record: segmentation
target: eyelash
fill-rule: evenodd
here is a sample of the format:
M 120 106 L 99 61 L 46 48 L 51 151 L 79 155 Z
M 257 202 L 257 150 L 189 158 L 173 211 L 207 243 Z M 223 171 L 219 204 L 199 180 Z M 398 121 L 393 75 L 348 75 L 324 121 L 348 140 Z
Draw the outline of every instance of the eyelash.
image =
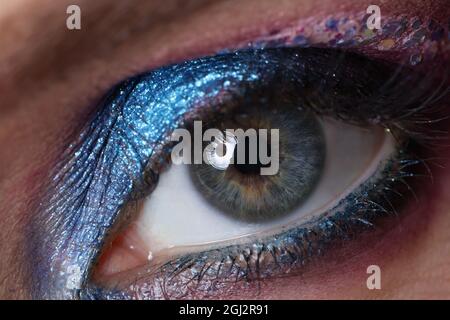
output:
M 85 217 L 78 211 L 78 218 L 89 220 L 90 216 L 98 213 L 95 206 L 104 210 L 100 221 L 95 221 L 95 226 L 84 224 L 86 230 L 84 235 L 95 245 L 95 249 L 88 252 L 74 252 L 70 260 L 83 262 L 79 268 L 87 270 L 83 281 L 87 280 L 89 271 L 105 240 L 100 231 L 94 232 L 100 224 L 106 230 L 113 229 L 117 223 L 116 218 L 127 219 L 119 215 L 119 209 L 129 202 L 141 198 L 155 187 L 159 172 L 166 166 L 167 143 L 164 139 L 164 132 L 196 117 L 201 106 L 195 111 L 191 111 L 183 118 L 187 110 L 161 110 L 160 113 L 152 112 L 151 117 L 155 120 L 167 119 L 165 126 L 156 130 L 152 127 L 153 121 L 144 121 L 133 126 L 149 126 L 145 136 L 140 136 L 138 130 L 134 130 L 136 134 L 129 136 L 126 126 L 118 127 L 117 123 L 123 122 L 127 112 L 137 112 L 136 107 L 139 103 L 139 96 L 149 100 L 149 93 L 164 91 L 168 84 L 160 78 L 164 72 L 169 75 L 184 68 L 191 68 L 196 65 L 203 67 L 206 74 L 213 74 L 210 62 L 216 63 L 238 83 L 242 82 L 243 76 L 247 75 L 250 85 L 259 79 L 251 73 L 239 74 L 240 63 L 235 65 L 236 69 L 231 71 L 226 59 L 245 59 L 249 62 L 260 54 L 259 59 L 272 55 L 284 63 L 297 54 L 309 54 L 314 58 L 323 57 L 317 64 L 329 73 L 324 65 L 328 61 L 331 66 L 330 57 L 341 55 L 339 51 L 311 48 L 304 51 L 295 48 L 281 49 L 248 51 L 206 58 L 160 69 L 149 74 L 137 77 L 122 84 L 105 100 L 95 118 L 66 153 L 70 160 L 63 159 L 62 163 L 66 162 L 53 180 L 56 191 L 47 201 L 50 205 L 46 211 L 51 213 L 46 227 L 53 232 L 62 226 L 64 231 L 78 224 L 77 217 L 63 217 L 55 215 L 61 210 L 61 205 L 68 212 L 74 212 L 78 209 L 85 210 Z M 340 108 L 319 108 L 315 111 L 319 114 L 331 114 L 335 117 L 360 124 L 370 122 L 384 125 L 388 128 L 390 122 L 409 131 L 419 129 L 415 119 L 424 116 L 424 111 L 430 112 L 428 104 L 416 110 L 409 109 L 412 103 L 411 95 L 406 98 L 400 94 L 403 89 L 419 84 L 428 84 L 418 86 L 421 90 L 415 90 L 414 102 L 423 102 L 427 100 L 431 85 L 430 77 L 413 77 L 405 81 L 398 82 L 390 92 L 396 98 L 395 105 L 401 109 L 393 114 L 389 107 L 391 102 L 381 99 L 373 100 L 357 112 L 349 112 L 344 106 L 353 104 L 351 100 Z M 167 264 L 157 271 L 162 273 L 164 278 L 170 272 L 179 274 L 187 266 L 192 265 L 188 272 L 194 272 L 194 264 L 200 271 L 206 268 L 217 275 L 220 271 L 207 264 L 212 262 L 202 254 L 185 257 L 178 261 Z M 227 257 L 231 257 L 231 261 L 237 261 L 238 257 L 247 257 L 255 253 L 249 247 L 234 246 L 209 252 L 215 257 L 215 263 L 219 263 Z M 347 230 L 356 227 L 347 215 L 342 214 L 341 221 L 333 221 L 330 217 L 318 222 L 317 226 L 322 226 L 321 234 L 323 239 L 331 239 L 331 235 L 337 231 L 331 228 L 341 223 Z M 207 105 L 210 113 L 216 110 L 225 101 L 215 98 L 219 95 L 217 90 L 212 90 L 205 94 L 201 84 L 194 83 L 191 90 L 197 90 L 195 94 L 202 98 L 202 103 Z M 116 176 L 113 181 L 103 181 L 103 185 L 115 188 L 112 193 L 108 188 L 95 195 L 96 199 L 85 198 L 82 203 L 76 202 L 86 196 L 94 180 L 101 184 L 105 172 L 115 172 Z M 104 293 L 98 288 L 88 288 L 79 294 L 85 298 L 115 296 L 111 293 Z M 56 257 L 64 248 L 68 239 L 61 238 L 49 247 L 54 247 Z M 346 56 L 360 68 L 368 61 L 347 52 Z M 423 163 L 420 159 L 411 158 L 401 154 L 396 162 L 410 160 L 409 164 Z M 306 230 L 298 229 L 284 236 L 300 239 Z M 400 181 L 393 170 L 384 173 L 393 183 Z M 154 77 L 151 90 L 143 85 L 144 77 Z M 131 148 L 118 157 L 122 143 L 128 143 Z M 375 192 L 379 192 L 380 197 L 387 187 L 397 190 L 393 187 L 380 184 Z M 177 121 L 169 121 L 167 117 L 168 112 L 179 114 Z M 371 68 L 368 63 L 370 78 L 377 74 L 377 67 Z M 272 248 L 278 248 L 276 252 L 287 252 L 280 244 L 273 244 Z M 398 121 L 398 116 L 406 112 L 410 113 L 408 117 Z M 148 141 L 163 141 L 156 145 L 148 145 Z M 200 272 L 187 280 L 197 277 L 205 279 Z M 395 132 L 404 137 L 404 132 L 394 128 Z M 266 250 L 272 246 L 261 243 L 262 248 Z M 357 220 L 357 225 L 366 226 L 362 220 Z M 130 102 L 130 98 L 137 99 L 135 106 Z M 113 199 L 109 203 L 104 201 L 106 196 Z M 142 90 L 141 94 L 132 95 L 136 90 Z M 88 204 L 94 200 L 93 205 L 94 209 L 90 209 Z M 374 87 L 375 83 L 368 82 L 367 86 Z M 270 254 L 280 264 L 281 256 L 276 258 Z M 133 120 L 143 120 L 141 115 Z M 115 145 L 117 149 L 106 150 Z M 79 194 L 74 194 L 73 190 L 79 190 Z M 85 243 L 86 239 L 80 239 L 80 243 Z M 192 97 L 193 92 L 189 91 L 188 96 Z M 325 250 L 319 247 L 315 252 Z M 415 139 L 423 136 L 421 132 Z M 117 136 L 114 143 L 113 134 Z M 304 241 L 309 245 L 313 242 Z M 264 68 L 270 68 L 265 63 Z M 145 159 L 151 160 L 146 164 Z M 127 104 L 130 109 L 125 110 Z M 235 90 L 240 91 L 239 86 Z M 339 214 L 332 216 L 337 218 Z M 411 122 L 415 124 L 412 128 Z
M 414 186 L 404 178 L 414 178 L 419 176 L 413 168 L 424 165 L 423 160 L 409 158 L 404 145 L 396 155 L 380 166 L 378 171 L 354 192 L 345 198 L 334 208 L 315 220 L 276 235 L 254 241 L 248 240 L 246 244 L 222 247 L 183 256 L 162 264 L 146 268 L 134 278 L 136 285 L 129 286 L 129 291 L 111 289 L 105 290 L 99 287 L 88 287 L 84 293 L 84 299 L 183 299 L 220 297 L 226 291 L 238 286 L 259 287 L 259 282 L 269 278 L 296 274 L 309 262 L 344 243 L 363 232 L 372 230 L 380 219 L 397 215 L 401 205 L 406 203 L 408 198 L 404 196 L 409 192 L 413 193 Z M 393 204 L 392 196 L 402 197 L 399 203 Z M 141 286 L 136 284 L 142 281 L 147 285 Z

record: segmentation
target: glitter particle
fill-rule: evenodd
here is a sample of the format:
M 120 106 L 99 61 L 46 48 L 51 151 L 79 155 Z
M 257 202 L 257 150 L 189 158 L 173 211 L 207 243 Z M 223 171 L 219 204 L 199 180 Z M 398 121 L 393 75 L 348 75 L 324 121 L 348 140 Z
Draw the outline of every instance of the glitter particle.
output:
M 422 61 L 422 55 L 417 53 L 410 55 L 410 63 L 413 67 L 414 66 L 418 64 Z
M 385 39 L 380 42 L 379 47 L 378 45 L 379 50 L 388 50 L 392 48 L 395 44 L 395 41 L 392 39 Z

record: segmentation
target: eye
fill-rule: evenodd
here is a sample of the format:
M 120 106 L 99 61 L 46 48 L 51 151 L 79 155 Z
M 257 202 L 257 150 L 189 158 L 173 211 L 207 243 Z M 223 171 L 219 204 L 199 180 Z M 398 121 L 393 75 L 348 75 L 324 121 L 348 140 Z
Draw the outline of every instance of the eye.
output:
M 231 279 L 266 277 L 296 269 L 337 241 L 367 229 L 383 217 L 394 215 L 409 198 L 399 196 L 411 190 L 405 179 L 417 176 L 422 161 L 412 153 L 412 139 L 419 138 L 409 130 L 410 120 L 420 115 L 417 107 L 429 98 L 428 93 L 432 81 L 408 70 L 400 71 L 397 65 L 331 49 L 316 49 L 282 48 L 278 49 L 249 50 L 203 58 L 159 69 L 126 82 L 113 92 L 99 118 L 110 119 L 115 109 L 119 110 L 117 121 L 121 122 L 112 158 L 119 169 L 107 169 L 126 176 L 113 178 L 112 184 L 142 170 L 144 174 L 131 180 L 132 196 L 121 209 L 122 225 L 121 234 L 105 247 L 94 274 L 94 282 L 105 288 L 120 290 L 119 295 L 127 294 L 153 298 L 163 281 L 165 293 L 177 297 L 195 289 L 189 287 L 190 280 L 207 267 L 208 275 L 202 274 L 202 280 L 227 283 Z M 182 128 L 196 136 L 196 123 L 201 120 L 205 125 L 199 137 L 209 129 L 278 129 L 280 137 L 263 141 L 272 155 L 277 151 L 277 170 L 271 175 L 261 175 L 261 170 L 275 163 L 249 163 L 249 158 L 217 168 L 208 163 L 169 166 L 174 144 L 170 139 L 173 129 Z M 251 150 L 248 140 L 237 139 L 237 147 L 244 145 L 243 150 Z M 421 87 L 411 95 L 405 95 L 406 88 Z M 405 121 L 399 120 L 406 113 L 413 115 Z M 160 141 L 158 145 L 147 143 L 153 139 Z M 387 88 L 385 84 L 393 81 L 395 85 Z M 258 275 L 247 273 L 256 268 Z
M 186 253 L 229 244 L 264 238 L 315 220 L 327 214 L 359 186 L 382 170 L 395 152 L 395 141 L 390 133 L 381 127 L 363 128 L 327 118 L 320 119 L 304 110 L 297 109 L 265 114 L 264 110 L 258 109 L 246 114 L 245 121 L 256 118 L 264 123 L 268 121 L 271 127 L 280 128 L 280 161 L 278 173 L 271 175 L 261 175 L 259 166 L 255 164 L 256 170 L 248 169 L 248 163 L 230 165 L 224 170 L 217 169 L 206 163 L 195 165 L 183 164 L 171 166 L 166 172 L 162 173 L 157 187 L 150 197 L 143 202 L 138 218 L 122 238 L 121 251 L 113 247 L 105 267 L 104 273 L 128 269 L 147 262 L 148 256 L 152 259 L 176 253 Z M 123 259 L 123 250 L 133 253 L 134 259 Z M 232 126 L 234 120 L 226 123 Z M 241 122 L 234 125 L 245 125 Z
M 429 174 L 425 159 L 430 155 L 423 146 L 430 142 L 429 134 L 442 117 L 441 99 L 446 93 L 445 81 L 431 72 L 336 48 L 297 47 L 294 40 L 284 46 L 251 44 L 250 48 L 221 53 L 162 67 L 129 79 L 113 88 L 64 154 L 52 180 L 51 191 L 42 204 L 46 222 L 30 250 L 53 252 L 49 259 L 38 262 L 41 269 L 60 271 L 50 273 L 45 294 L 52 296 L 64 295 L 85 298 L 157 298 L 216 297 L 238 286 L 249 287 L 262 280 L 300 273 L 306 265 L 366 231 L 387 221 L 392 222 L 425 186 L 420 178 Z M 171 156 L 179 144 L 173 138 L 178 129 L 193 136 L 192 148 L 183 149 L 182 160 L 189 152 L 194 158 L 193 164 L 179 164 Z M 253 139 L 231 135 L 229 129 L 268 133 Z M 221 134 L 211 141 L 201 139 L 214 129 Z M 197 163 L 196 149 L 209 161 Z M 226 146 L 225 155 L 215 149 L 224 142 Z M 198 135 L 196 125 L 201 122 L 202 126 Z M 243 163 L 238 152 L 244 150 Z M 256 161 L 249 161 L 256 152 Z

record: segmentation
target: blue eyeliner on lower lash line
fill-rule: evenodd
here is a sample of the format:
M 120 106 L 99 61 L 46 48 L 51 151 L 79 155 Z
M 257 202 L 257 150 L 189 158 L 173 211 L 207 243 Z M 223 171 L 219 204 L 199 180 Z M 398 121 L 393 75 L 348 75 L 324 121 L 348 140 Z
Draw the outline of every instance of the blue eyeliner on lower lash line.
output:
M 402 151 L 398 151 L 394 156 L 379 165 L 375 173 L 351 194 L 339 202 L 337 206 L 311 221 L 269 237 L 255 238 L 251 244 L 230 245 L 197 253 L 188 254 L 159 266 L 150 266 L 137 271 L 136 279 L 132 285 L 118 289 L 114 287 L 106 289 L 98 286 L 92 286 L 85 289 L 83 299 L 177 299 L 220 298 L 224 291 L 237 287 L 241 290 L 257 289 L 260 281 L 273 276 L 289 274 L 325 253 L 328 249 L 337 247 L 361 231 L 374 229 L 372 222 L 379 218 L 396 214 L 389 209 L 389 195 L 393 194 L 397 184 L 404 184 L 400 180 L 406 176 L 415 176 L 406 168 L 418 165 L 419 160 L 411 160 Z
M 200 59 L 162 68 L 126 81 L 107 98 L 95 118 L 82 132 L 77 141 L 70 146 L 63 166 L 53 180 L 51 196 L 44 202 L 43 213 L 45 222 L 35 234 L 29 248 L 33 255 L 33 279 L 37 286 L 35 293 L 39 298 L 96 298 L 101 291 L 104 297 L 123 297 L 127 293 L 107 294 L 100 290 L 84 291 L 93 263 L 101 250 L 105 237 L 116 222 L 121 208 L 136 192 L 151 188 L 157 180 L 159 166 L 163 165 L 165 139 L 170 131 L 183 125 L 184 120 L 197 111 L 221 104 L 240 92 L 244 83 L 250 86 L 263 83 L 277 72 L 277 55 L 259 55 L 257 61 L 253 52 L 240 52 L 232 54 Z M 381 193 L 387 190 L 383 183 L 374 184 L 372 180 L 371 186 L 350 197 L 341 210 L 331 217 L 318 221 L 316 227 L 322 234 L 324 244 L 334 236 L 341 236 L 333 227 L 342 222 L 362 226 L 370 224 L 370 217 L 355 215 L 356 209 L 369 209 L 359 196 L 379 198 Z M 287 250 L 288 246 L 299 246 L 299 241 L 305 240 L 306 251 L 298 251 L 298 260 L 324 249 L 320 244 L 316 249 L 306 240 L 311 229 L 299 228 L 273 238 L 271 246 L 260 244 L 260 249 L 273 256 L 273 250 L 284 244 L 286 254 L 273 263 L 280 264 L 294 253 Z M 164 266 L 169 273 L 182 267 L 195 256 L 200 264 L 205 261 L 206 254 L 181 258 Z M 231 256 L 230 250 L 244 257 L 249 248 L 232 247 L 213 251 L 208 254 L 220 259 Z M 389 184 L 395 184 L 395 175 L 398 171 L 394 165 L 388 173 L 385 169 L 384 177 L 391 177 Z M 373 215 L 380 215 L 379 210 L 373 210 Z

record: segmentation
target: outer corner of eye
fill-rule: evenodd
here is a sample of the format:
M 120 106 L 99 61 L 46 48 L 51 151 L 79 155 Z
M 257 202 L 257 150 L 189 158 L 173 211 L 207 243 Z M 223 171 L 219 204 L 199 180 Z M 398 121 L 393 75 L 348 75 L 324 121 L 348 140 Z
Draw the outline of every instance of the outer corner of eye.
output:
M 97 281 L 103 281 L 123 272 L 170 260 L 180 255 L 220 248 L 238 243 L 251 245 L 254 241 L 262 242 L 268 237 L 278 235 L 282 230 L 293 229 L 320 217 L 334 208 L 368 180 L 383 170 L 383 164 L 396 153 L 396 142 L 388 131 L 376 126 L 364 128 L 297 110 L 288 114 L 258 112 L 259 119 L 263 116 L 268 127 L 280 129 L 278 139 L 270 137 L 262 142 L 266 144 L 266 163 L 257 157 L 256 163 L 251 163 L 250 158 L 244 156 L 242 161 L 238 161 L 239 150 L 245 154 L 251 154 L 251 139 L 235 140 L 234 144 L 225 144 L 232 155 L 228 157 L 229 165 L 216 167 L 207 156 L 208 161 L 192 165 L 178 161 L 161 174 L 158 185 L 149 197 L 144 199 L 136 218 L 103 252 L 94 274 Z M 270 161 L 278 161 L 276 174 L 261 175 L 261 169 L 270 167 Z M 232 119 L 220 123 L 228 129 L 240 128 L 238 124 Z M 205 141 L 191 141 L 190 147 L 198 142 L 205 150 L 212 145 L 205 146 Z M 273 158 L 275 148 L 279 154 Z M 224 158 L 226 151 L 219 156 Z M 255 139 L 258 144 L 262 139 Z M 240 142 L 244 147 L 238 148 Z M 187 153 L 193 150 L 182 150 Z

